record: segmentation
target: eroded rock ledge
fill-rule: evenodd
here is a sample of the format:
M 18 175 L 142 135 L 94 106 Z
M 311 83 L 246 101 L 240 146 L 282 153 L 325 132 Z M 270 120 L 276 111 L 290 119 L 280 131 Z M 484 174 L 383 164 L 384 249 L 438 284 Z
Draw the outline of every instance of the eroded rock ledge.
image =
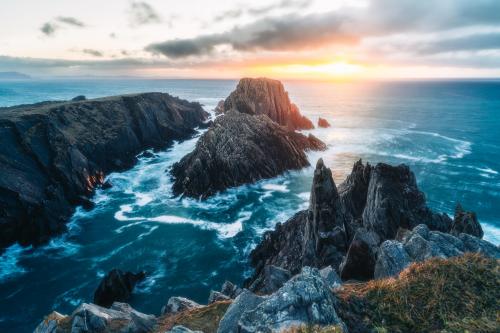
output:
M 46 102 L 0 109 L 0 136 L 2 140 L 0 147 L 0 232 L 0 249 L 18 241 L 21 245 L 36 244 L 46 241 L 53 235 L 64 231 L 66 222 L 73 212 L 75 205 L 88 203 L 88 199 L 95 187 L 102 183 L 107 173 L 131 167 L 135 162 L 137 154 L 148 148 L 161 148 L 176 140 L 185 139 L 193 134 L 195 128 L 203 124 L 208 115 L 198 103 L 192 103 L 161 93 L 146 93 L 95 99 L 64 102 Z

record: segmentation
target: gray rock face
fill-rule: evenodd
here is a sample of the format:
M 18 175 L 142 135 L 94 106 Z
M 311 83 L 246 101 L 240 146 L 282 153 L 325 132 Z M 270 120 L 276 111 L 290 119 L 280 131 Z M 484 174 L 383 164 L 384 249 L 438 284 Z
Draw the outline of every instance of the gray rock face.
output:
M 377 258 L 378 247 L 380 244 L 380 238 L 378 234 L 365 228 L 359 228 L 356 233 L 350 245 L 346 256 L 341 266 L 341 278 L 344 280 L 356 279 L 354 280 L 368 280 L 373 278 L 374 274 L 375 263 Z
M 265 115 L 252 116 L 247 114 L 231 111 L 216 119 L 214 123 L 209 129 L 198 141 L 194 150 L 173 166 L 171 172 L 175 179 L 173 190 L 175 194 L 182 194 L 193 197 L 207 197 L 225 189 L 267 178 L 271 178 L 290 170 L 296 170 L 310 165 L 304 151 L 312 149 L 316 150 L 325 149 L 325 145 L 320 141 L 312 136 L 306 137 L 302 134 L 291 131 L 277 124 Z
M 148 148 L 162 148 L 176 140 L 186 139 L 194 133 L 194 129 L 203 123 L 208 115 L 198 103 L 192 103 L 161 93 L 145 93 L 88 100 L 64 102 L 48 102 L 4 108 L 0 108 L 0 136 L 2 140 L 0 147 L 0 233 L 0 249 L 19 241 L 21 245 L 38 244 L 47 241 L 51 236 L 65 231 L 65 224 L 73 212 L 75 205 L 86 204 L 95 187 L 103 183 L 105 174 L 130 167 L 135 163 L 137 154 Z
M 257 292 L 260 294 L 268 294 L 272 293 L 280 288 L 287 281 L 291 278 L 291 274 L 288 270 L 272 265 L 266 265 L 258 279 L 255 280 L 249 288 L 250 291 Z
M 208 304 L 211 304 L 220 301 L 226 301 L 231 299 L 230 297 L 222 293 L 217 291 L 211 290 L 209 296 L 208 300 Z
M 201 307 L 203 306 L 189 299 L 182 297 L 170 297 L 166 305 L 162 308 L 161 313 L 163 315 L 169 314 L 173 314 L 187 310 Z
M 236 285 L 229 281 L 225 281 L 222 286 L 220 292 L 225 295 L 231 298 L 232 299 L 236 298 L 242 291 L 242 289 Z
M 265 297 L 256 295 L 245 288 L 241 293 L 233 302 L 226 311 L 226 312 L 220 321 L 217 333 L 233 333 L 238 331 L 238 323 L 241 317 L 244 312 L 253 310 L 261 303 L 267 298 Z
M 475 212 L 465 212 L 462 207 L 459 203 L 456 208 L 453 223 L 451 229 L 451 234 L 457 235 L 461 233 L 465 233 L 480 238 L 482 238 L 484 234 L 481 226 L 477 219 Z
M 252 115 L 266 115 L 271 119 L 281 125 L 289 128 L 293 130 L 298 129 L 312 129 L 314 127 L 311 121 L 305 117 L 301 115 L 296 105 L 291 103 L 288 94 L 285 90 L 283 85 L 280 81 L 263 78 L 251 79 L 253 78 L 242 78 L 236 88 L 225 101 L 223 110 L 227 112 L 231 110 L 235 110 Z
M 375 268 L 375 278 L 382 278 L 396 275 L 412 262 L 420 262 L 434 257 L 447 258 L 461 255 L 467 252 L 479 253 L 493 258 L 500 259 L 500 248 L 488 242 L 464 233 L 459 234 L 458 237 L 437 231 L 430 231 L 426 225 L 422 224 L 416 227 L 404 237 L 403 242 L 393 241 L 385 241 L 380 247 Z
M 323 279 L 328 288 L 333 289 L 339 287 L 342 283 L 341 279 L 334 269 L 333 270 L 332 266 L 328 266 L 319 270 L 320 275 Z
M 146 277 L 145 272 L 134 273 L 130 272 L 124 272 L 117 269 L 113 269 L 105 276 L 94 293 L 94 304 L 109 308 L 115 301 L 122 302 L 128 300 L 136 284 Z
M 135 310 L 125 303 L 114 303 L 110 309 L 105 308 L 92 304 L 83 303 L 73 312 L 71 316 L 64 316 L 55 312 L 51 314 L 35 329 L 34 333 L 92 333 L 96 332 L 117 333 L 143 333 L 152 332 L 156 324 L 156 319 L 154 316 L 141 313 Z
M 336 301 L 333 295 L 321 277 L 319 271 L 305 266 L 301 274 L 295 276 L 290 280 L 281 288 L 267 298 L 253 310 L 244 312 L 241 316 L 239 323 L 239 332 L 245 333 L 262 332 L 277 332 L 291 327 L 303 325 L 340 325 L 345 328 L 345 325 L 338 316 L 335 309 Z
M 176 325 L 178 326 L 175 326 L 170 330 L 165 333 L 204 333 L 200 331 L 193 331 L 181 325 Z

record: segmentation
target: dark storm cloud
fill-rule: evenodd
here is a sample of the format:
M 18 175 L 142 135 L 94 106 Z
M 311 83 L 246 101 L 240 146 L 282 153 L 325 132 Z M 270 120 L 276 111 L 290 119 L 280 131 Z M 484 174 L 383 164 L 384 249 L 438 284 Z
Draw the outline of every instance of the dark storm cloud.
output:
M 73 17 L 60 16 L 55 19 L 59 22 L 62 23 L 76 27 L 85 27 L 86 25 L 86 24 L 79 20 Z
M 130 21 L 131 25 L 143 25 L 157 23 L 161 23 L 162 19 L 159 13 L 149 4 L 145 2 L 132 2 L 131 7 L 129 12 L 130 16 Z
M 49 22 L 45 22 L 40 28 L 40 30 L 44 35 L 49 36 L 50 36 L 54 35 L 54 34 L 58 28 L 57 26 Z
M 443 0 L 439 1 L 423 0 L 372 0 L 367 8 L 357 8 L 347 7 L 337 11 L 332 11 L 321 14 L 293 15 L 261 18 L 252 23 L 234 28 L 224 33 L 204 35 L 188 39 L 169 40 L 152 44 L 146 47 L 147 51 L 173 58 L 206 55 L 212 53 L 217 46 L 226 44 L 237 50 L 252 51 L 261 50 L 284 51 L 307 48 L 315 48 L 335 44 L 352 44 L 367 37 L 382 36 L 405 33 L 430 33 L 473 26 L 500 26 L 500 0 Z M 279 4 L 284 5 L 299 2 L 288 0 L 284 0 Z M 238 15 L 239 11 L 231 14 Z
M 102 57 L 103 55 L 103 53 L 101 51 L 93 49 L 84 49 L 83 48 L 82 53 L 94 56 L 95 57 Z

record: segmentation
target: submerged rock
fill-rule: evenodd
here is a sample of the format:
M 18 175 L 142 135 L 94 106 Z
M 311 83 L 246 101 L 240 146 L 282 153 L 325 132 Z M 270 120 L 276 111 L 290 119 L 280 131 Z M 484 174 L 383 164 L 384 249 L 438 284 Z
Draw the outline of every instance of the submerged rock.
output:
M 320 117 L 318 119 L 318 127 L 325 128 L 327 128 L 331 126 L 329 122 L 325 119 Z
M 134 273 L 128 272 L 124 272 L 118 269 L 113 269 L 103 278 L 94 294 L 94 304 L 109 308 L 115 301 L 123 302 L 128 300 L 136 284 L 144 279 L 146 276 L 145 272 Z
M 274 122 L 265 115 L 253 116 L 247 114 L 231 111 L 216 119 L 210 129 L 202 135 L 193 151 L 172 166 L 171 172 L 175 179 L 172 191 L 176 194 L 182 194 L 193 197 L 207 197 L 225 189 L 267 178 L 271 178 L 290 170 L 296 170 L 309 165 L 305 151 L 311 149 L 326 149 L 325 145 L 313 136 L 306 137 L 299 133 L 290 131 Z
M 301 115 L 297 106 L 290 102 L 288 94 L 285 90 L 283 85 L 280 81 L 264 78 L 242 78 L 239 82 L 236 88 L 225 101 L 223 108 L 218 106 L 218 110 L 226 111 L 235 110 L 252 115 L 266 115 L 272 120 L 283 126 L 287 127 L 293 130 L 298 129 L 310 129 L 314 128 L 312 122 L 306 117 Z
M 18 241 L 21 245 L 39 244 L 47 241 L 52 236 L 66 230 L 66 223 L 73 212 L 75 206 L 86 202 L 97 186 L 103 183 L 105 174 L 130 167 L 135 163 L 137 154 L 148 148 L 162 148 L 176 140 L 186 139 L 194 133 L 194 129 L 205 121 L 208 115 L 198 103 L 192 103 L 161 93 L 143 93 L 72 102 L 48 102 L 4 108 L 0 108 L 0 136 L 2 140 L 0 147 L 0 242 L 0 248 L 6 247 Z

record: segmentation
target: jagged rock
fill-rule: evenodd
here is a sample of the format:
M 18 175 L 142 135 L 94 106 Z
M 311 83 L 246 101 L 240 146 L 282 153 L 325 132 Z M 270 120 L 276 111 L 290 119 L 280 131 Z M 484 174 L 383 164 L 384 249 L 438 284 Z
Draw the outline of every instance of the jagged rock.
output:
M 405 268 L 411 263 L 411 259 L 404 248 L 402 244 L 396 241 L 392 240 L 388 240 L 383 242 L 379 249 L 378 253 L 378 257 L 376 263 L 374 271 L 374 277 L 378 279 L 397 275 L 400 272 Z
M 262 273 L 257 280 L 256 279 L 248 289 L 252 291 L 261 294 L 268 294 L 272 293 L 280 288 L 287 281 L 291 278 L 291 274 L 288 270 L 272 265 L 266 265 L 263 270 Z
M 203 306 L 189 299 L 182 297 L 170 297 L 166 305 L 162 308 L 161 313 L 162 315 L 173 314 L 187 310 L 201 307 Z
M 325 148 L 324 144 L 314 137 L 306 137 L 301 134 L 288 130 L 272 121 L 265 115 L 253 116 L 235 111 L 231 111 L 217 118 L 209 130 L 202 135 L 193 151 L 172 166 L 171 172 L 175 179 L 172 191 L 176 194 L 182 194 L 193 197 L 207 197 L 225 189 L 267 178 L 271 178 L 290 170 L 296 170 L 309 165 L 305 151 L 310 149 Z
M 194 134 L 194 129 L 205 121 L 208 115 L 198 103 L 192 103 L 161 93 L 144 93 L 146 94 L 126 95 L 74 102 L 46 102 L 29 105 L 0 108 L 0 136 L 3 140 L 0 149 L 0 248 L 6 247 L 18 241 L 21 245 L 39 244 L 47 241 L 51 236 L 66 231 L 66 223 L 74 211 L 74 207 L 91 196 L 96 186 L 103 184 L 105 174 L 130 167 L 135 163 L 137 154 L 148 148 L 162 148 L 177 140 L 185 139 Z
M 225 281 L 221 288 L 220 292 L 225 295 L 231 298 L 232 299 L 236 298 L 243 290 L 236 285 L 229 281 Z
M 83 101 L 87 100 L 86 96 L 82 95 L 79 95 L 71 99 L 71 101 Z
M 109 308 L 115 301 L 123 302 L 128 300 L 136 284 L 141 281 L 146 277 L 145 272 L 134 273 L 128 272 L 124 272 L 118 269 L 113 269 L 103 278 L 94 294 L 94 304 Z
M 224 113 L 224 100 L 220 100 L 214 110 L 216 114 L 220 114 Z
M 354 279 L 359 280 L 368 280 L 373 278 L 378 248 L 380 241 L 379 236 L 374 232 L 363 228 L 359 228 L 356 233 L 350 245 L 346 256 L 341 266 L 341 278 L 344 280 Z
M 382 244 L 379 250 L 377 261 L 375 268 L 375 278 L 381 278 L 396 275 L 410 263 L 423 261 L 434 257 L 447 258 L 462 255 L 467 252 L 477 252 L 493 258 L 500 259 L 500 248 L 488 242 L 468 234 L 462 233 L 457 236 L 437 231 L 431 231 L 424 223 L 416 227 L 404 237 L 403 242 L 393 241 L 387 241 Z
M 54 312 L 44 319 L 40 325 L 35 329 L 34 333 L 92 333 L 96 332 L 117 333 L 121 333 L 125 332 L 132 333 L 143 333 L 152 332 L 156 324 L 156 318 L 152 315 L 147 315 L 139 312 L 130 307 L 130 305 L 123 303 L 116 303 L 109 309 L 93 304 L 82 303 L 70 316 L 64 316 L 56 312 Z
M 226 301 L 231 299 L 230 297 L 222 293 L 217 291 L 211 290 L 209 296 L 208 300 L 208 304 L 211 304 L 215 302 L 222 301 Z
M 280 81 L 263 78 L 251 79 L 253 78 L 242 78 L 239 82 L 236 88 L 225 101 L 223 109 L 226 112 L 234 110 L 252 115 L 266 115 L 271 119 L 281 125 L 293 129 L 310 129 L 315 128 L 309 119 L 301 115 L 296 105 L 291 103 L 288 94 L 285 90 L 283 85 Z
M 455 235 L 462 233 L 466 233 L 479 238 L 482 238 L 484 234 L 481 226 L 477 219 L 475 212 L 465 212 L 462 207 L 459 203 L 456 208 L 453 223 L 450 232 Z
M 325 119 L 320 117 L 318 119 L 318 124 L 317 122 L 318 127 L 325 128 L 327 128 L 331 126 L 329 122 Z
M 331 267 L 333 266 L 328 266 L 319 270 L 320 275 L 323 279 L 326 285 L 331 289 L 333 289 L 339 287 L 342 283 L 342 282 L 336 271 Z
M 308 267 L 304 267 L 301 273 L 295 276 L 290 280 L 280 289 L 268 297 L 254 309 L 249 311 L 245 311 L 241 316 L 239 323 L 239 332 L 243 333 L 264 332 L 278 332 L 292 327 L 304 325 L 339 325 L 345 328 L 345 324 L 338 316 L 336 312 L 336 300 L 320 275 L 318 270 Z
M 193 331 L 188 328 L 185 327 L 181 325 L 176 325 L 178 326 L 174 326 L 173 328 L 166 332 L 164 333 L 202 333 L 204 332 L 198 331 Z
M 445 215 L 435 214 L 427 207 L 424 194 L 418 189 L 414 175 L 406 165 L 392 166 L 383 163 L 379 163 L 373 169 L 371 173 L 367 196 L 366 204 L 362 217 L 364 226 L 378 233 L 382 240 L 389 239 L 393 239 L 396 235 L 398 228 L 402 227 L 410 230 L 421 223 L 427 224 L 432 229 L 446 232 L 450 230 L 451 224 L 451 219 Z
M 237 296 L 233 302 L 229 307 L 220 321 L 217 333 L 232 333 L 237 332 L 238 328 L 238 323 L 242 314 L 247 311 L 250 311 L 254 309 L 267 298 L 265 297 L 256 295 L 245 288 L 241 293 L 241 294 Z

